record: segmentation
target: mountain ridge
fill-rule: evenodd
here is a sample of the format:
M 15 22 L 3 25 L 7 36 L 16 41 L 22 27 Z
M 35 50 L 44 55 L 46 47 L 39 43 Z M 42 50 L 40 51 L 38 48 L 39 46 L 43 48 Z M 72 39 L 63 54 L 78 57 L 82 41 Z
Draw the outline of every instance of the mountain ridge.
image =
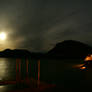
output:
M 91 53 L 92 53 L 92 47 L 88 45 L 78 41 L 72 40 L 66 40 L 60 43 L 56 44 L 56 46 L 48 52 L 46 56 L 48 57 L 52 57 L 55 58 L 53 57 L 60 58 L 83 58 L 87 55 Z
M 56 46 L 46 53 L 42 54 L 44 53 L 39 53 L 31 52 L 25 49 L 15 49 L 13 50 L 9 49 L 5 49 L 5 50 L 0 52 L 0 57 L 6 57 L 19 58 L 23 58 L 28 57 L 40 59 L 41 58 L 54 58 L 58 59 L 69 58 L 85 58 L 87 55 L 92 53 L 92 47 L 88 45 L 78 41 L 72 40 L 66 40 L 62 42 L 56 44 Z

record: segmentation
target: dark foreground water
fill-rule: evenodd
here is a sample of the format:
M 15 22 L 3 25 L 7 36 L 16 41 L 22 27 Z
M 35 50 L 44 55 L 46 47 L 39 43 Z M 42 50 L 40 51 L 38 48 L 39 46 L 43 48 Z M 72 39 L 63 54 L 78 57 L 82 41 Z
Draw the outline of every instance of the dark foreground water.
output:
M 66 60 L 68 59 L 64 60 L 55 60 L 44 59 L 40 60 L 40 80 L 48 83 L 60 85 L 67 87 L 76 88 L 86 86 L 90 87 L 89 86 L 91 85 L 92 81 L 92 71 L 91 69 L 85 70 L 81 70 L 79 69 L 80 65 L 84 62 L 81 60 Z M 12 80 L 16 80 L 16 59 L 8 58 L 0 58 L 0 81 Z M 34 77 L 32 78 L 37 79 L 38 72 L 37 61 L 39 60 L 29 59 L 28 58 L 29 68 L 28 70 L 29 72 L 28 76 L 30 77 Z M 0 92 L 6 92 L 10 90 L 18 88 L 23 88 L 27 86 L 25 85 L 0 85 Z M 26 68 L 26 59 L 21 59 L 21 79 L 25 79 L 27 77 Z

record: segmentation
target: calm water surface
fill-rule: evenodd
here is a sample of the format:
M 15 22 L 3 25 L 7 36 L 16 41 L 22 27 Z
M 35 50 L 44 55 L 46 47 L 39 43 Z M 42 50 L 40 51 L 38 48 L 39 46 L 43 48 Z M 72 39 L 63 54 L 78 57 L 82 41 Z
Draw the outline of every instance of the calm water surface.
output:
M 91 73 L 90 75 L 91 71 L 91 70 L 82 71 L 78 68 L 75 67 L 78 66 L 84 62 L 80 60 L 53 60 L 45 59 L 41 59 L 40 62 L 41 63 L 40 66 L 41 71 L 40 72 L 40 80 L 48 83 L 63 85 L 67 86 L 71 87 L 69 86 L 76 87 L 77 85 L 81 85 L 85 84 L 84 85 L 88 82 L 88 85 L 91 84 L 92 80 Z M 0 81 L 12 80 L 16 80 L 16 59 L 8 58 L 0 58 Z M 38 69 L 37 64 L 37 60 L 29 59 L 29 71 L 28 69 L 29 73 L 28 76 L 37 79 L 37 70 L 38 72 L 37 67 Z M 26 75 L 26 64 L 25 59 L 21 59 L 21 79 L 25 79 Z M 13 85 L 1 85 L 0 88 L 0 92 L 7 92 L 9 90 L 15 89 L 19 86 Z M 22 86 L 21 87 L 22 89 Z
M 6 80 L 11 81 L 15 81 L 16 79 L 16 59 L 8 58 L 0 58 L 0 82 L 4 81 L 8 81 Z M 16 90 L 14 89 L 23 88 L 27 86 L 25 85 L 20 85 L 22 86 L 17 85 L 13 84 L 15 85 L 0 85 L 0 92 L 7 92 L 11 90 Z M 21 74 L 20 72 L 21 76 L 21 79 L 25 79 L 23 78 L 27 76 L 25 75 L 26 73 L 26 68 L 25 63 L 26 65 L 25 59 L 21 59 Z M 30 75 L 30 74 L 29 73 L 29 75 Z

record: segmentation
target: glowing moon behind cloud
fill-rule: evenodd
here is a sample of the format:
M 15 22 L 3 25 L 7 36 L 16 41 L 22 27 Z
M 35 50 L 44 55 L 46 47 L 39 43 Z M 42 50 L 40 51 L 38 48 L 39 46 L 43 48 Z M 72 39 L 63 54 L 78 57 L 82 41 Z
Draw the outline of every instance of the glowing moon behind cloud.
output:
M 5 40 L 6 38 L 6 33 L 2 32 L 0 34 L 0 40 Z

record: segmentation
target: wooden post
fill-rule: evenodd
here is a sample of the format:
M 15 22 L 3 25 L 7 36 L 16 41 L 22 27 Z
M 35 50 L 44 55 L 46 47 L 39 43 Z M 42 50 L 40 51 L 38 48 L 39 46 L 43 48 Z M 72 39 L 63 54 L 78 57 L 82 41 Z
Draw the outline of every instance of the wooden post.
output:
M 18 60 L 16 58 L 16 81 L 18 81 Z
M 38 86 L 39 88 L 40 80 L 40 60 L 38 60 Z
M 19 72 L 19 82 L 21 79 L 21 60 L 19 58 L 18 65 L 19 69 L 18 67 L 19 71 L 18 69 Z
M 20 59 L 16 59 L 16 80 L 18 83 L 21 79 L 21 60 Z
M 29 68 L 28 70 L 29 66 L 29 63 L 27 58 L 26 61 L 26 79 L 28 82 L 29 74 Z

